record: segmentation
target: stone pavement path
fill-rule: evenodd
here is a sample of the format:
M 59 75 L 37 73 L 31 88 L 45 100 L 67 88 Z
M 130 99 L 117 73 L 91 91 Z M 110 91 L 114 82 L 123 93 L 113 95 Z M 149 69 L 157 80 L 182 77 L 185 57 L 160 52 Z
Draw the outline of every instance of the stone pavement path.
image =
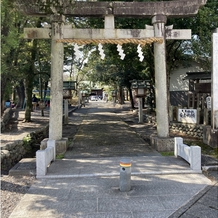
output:
M 213 185 L 204 175 L 198 174 L 169 174 L 167 175 L 136 175 L 132 176 L 132 187 L 130 192 L 124 193 L 119 191 L 119 177 L 115 175 L 113 176 L 84 177 L 55 179 L 41 179 L 36 182 L 18 205 L 13 212 L 10 217 L 13 218 L 59 217 L 98 218 L 106 217 L 111 218 L 124 218 L 129 217 L 133 218 L 170 217 L 216 217 L 218 209 L 216 202 L 217 185 Z M 133 154 L 135 158 L 143 158 L 140 154 L 147 155 L 148 159 L 153 157 L 149 155 L 154 151 L 140 137 L 142 132 L 146 138 L 152 131 L 153 126 L 149 126 L 148 131 L 143 133 L 144 126 L 133 121 L 131 130 L 122 120 L 129 122 L 136 120 L 130 114 L 127 107 L 122 113 L 118 108 L 111 107 L 108 111 L 101 107 L 100 103 L 96 102 L 92 109 L 91 103 L 89 108 L 82 108 L 75 112 L 69 123 L 63 131 L 63 136 L 69 136 L 72 141 L 70 148 L 65 157 L 66 160 L 83 161 L 93 158 L 97 160 L 111 158 L 116 158 L 125 150 L 129 151 L 128 148 L 131 144 L 127 137 L 135 135 L 135 139 L 140 145 Z M 104 156 L 104 150 L 101 146 L 104 144 L 105 149 L 113 145 L 110 141 L 117 143 L 120 136 L 125 143 L 121 147 L 106 150 L 108 155 Z M 108 130 L 112 133 L 120 128 L 123 129 L 118 138 L 112 134 L 112 139 L 107 135 Z M 103 137 L 99 137 L 95 127 L 102 131 Z M 84 165 L 80 164 L 81 170 L 84 170 Z M 159 158 L 157 154 L 153 153 L 154 157 Z M 89 165 L 86 165 L 86 170 L 88 171 Z M 93 108 L 98 106 L 98 111 Z M 87 116 L 87 112 L 90 112 L 90 116 Z M 90 142 L 91 146 L 87 146 Z M 97 149 L 100 148 L 99 153 Z M 154 164 L 158 161 L 154 161 Z
M 82 218 L 153 218 L 151 217 L 165 218 L 169 217 L 173 212 L 192 198 L 198 191 L 203 189 L 206 185 L 211 183 L 203 175 L 195 174 L 185 175 L 144 175 L 132 176 L 132 184 L 131 191 L 127 192 L 119 192 L 119 177 L 114 176 L 89 177 L 57 179 L 42 179 L 37 181 L 30 189 L 28 193 L 22 199 L 9 218 Z
M 131 111 L 127 110 L 122 110 L 122 112 L 118 109 L 113 107 L 111 104 L 107 104 L 108 106 L 104 108 L 104 103 L 99 103 L 98 107 L 95 107 L 97 103 L 93 107 L 85 108 L 80 110 L 83 115 L 83 119 L 76 134 L 65 155 L 65 158 L 71 159 L 69 158 L 94 157 L 102 157 L 125 156 L 137 156 L 150 155 L 154 156 L 161 155 L 157 152 L 146 142 L 131 128 L 126 123 L 122 121 L 126 115 L 127 118 Z

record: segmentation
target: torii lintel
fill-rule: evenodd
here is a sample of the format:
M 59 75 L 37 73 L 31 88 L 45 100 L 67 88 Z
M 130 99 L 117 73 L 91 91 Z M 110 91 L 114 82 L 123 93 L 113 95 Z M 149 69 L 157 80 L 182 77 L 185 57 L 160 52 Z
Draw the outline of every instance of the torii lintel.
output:
M 206 4 L 207 0 L 189 0 L 152 2 L 114 2 L 104 1 L 106 2 L 99 2 L 95 1 L 89 2 L 69 0 L 59 1 L 55 1 L 55 3 L 51 0 L 50 1 L 38 0 L 39 1 L 31 0 L 15 0 L 15 4 L 17 8 L 24 13 L 28 15 L 39 16 L 48 16 L 52 14 L 62 14 L 66 16 L 83 17 L 103 17 L 106 15 L 111 14 L 117 17 L 139 17 L 150 18 L 155 15 L 160 14 L 165 15 L 168 17 L 187 17 L 194 16 L 198 11 L 200 7 Z
M 130 39 L 139 40 L 138 43 L 142 42 L 144 40 L 147 40 L 147 43 L 156 41 L 157 42 L 161 42 L 162 38 L 158 38 L 154 36 L 154 31 L 152 26 L 146 26 L 146 29 L 90 29 L 73 29 L 71 26 L 65 25 L 63 29 L 63 39 L 58 42 L 72 42 L 79 38 L 81 43 L 83 39 L 84 40 L 90 40 L 90 44 L 92 40 L 102 40 L 101 43 L 112 43 L 112 40 L 124 39 Z M 51 29 L 47 28 L 24 28 L 24 38 L 29 39 L 51 39 Z M 166 39 L 175 39 L 179 40 L 186 39 L 191 39 L 191 30 L 189 29 L 185 30 L 173 29 L 166 27 Z M 110 42 L 106 40 L 111 40 Z

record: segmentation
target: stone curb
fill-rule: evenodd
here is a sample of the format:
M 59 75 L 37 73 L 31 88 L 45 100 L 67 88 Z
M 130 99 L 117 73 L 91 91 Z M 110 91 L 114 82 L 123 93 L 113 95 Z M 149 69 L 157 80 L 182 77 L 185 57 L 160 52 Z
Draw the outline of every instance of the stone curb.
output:
M 210 166 L 203 166 L 202 169 L 204 171 L 218 171 L 218 165 L 214 165 Z
M 89 173 L 91 174 L 84 174 L 66 175 L 52 175 L 38 176 L 35 178 L 40 179 L 52 179 L 75 178 L 81 178 L 94 177 L 111 176 L 120 176 L 120 173 L 97 173 L 93 174 Z M 165 171 L 159 172 L 155 171 L 151 172 L 133 172 L 132 171 L 131 176 L 146 175 L 164 175 L 181 174 L 200 174 L 203 172 L 199 171 L 188 170 L 184 170 L 182 171 Z

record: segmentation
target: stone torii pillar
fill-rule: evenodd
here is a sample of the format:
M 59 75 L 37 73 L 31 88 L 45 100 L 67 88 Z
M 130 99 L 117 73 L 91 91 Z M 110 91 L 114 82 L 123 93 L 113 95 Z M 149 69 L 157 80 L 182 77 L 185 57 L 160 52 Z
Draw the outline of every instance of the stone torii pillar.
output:
M 166 62 L 166 50 L 165 45 L 166 47 L 165 36 L 165 25 L 167 18 L 165 15 L 156 15 L 152 18 L 152 22 L 154 29 L 154 36 L 157 37 L 162 37 L 163 39 L 163 43 L 154 43 L 154 50 L 155 80 L 155 84 L 156 106 L 156 115 L 158 124 L 157 127 L 157 131 L 158 137 L 168 137 L 169 135 L 169 118 L 167 99 L 168 99 L 167 90 L 167 83 Z
M 204 126 L 203 129 L 203 142 L 214 148 L 217 148 L 218 146 L 218 28 L 216 28 L 214 32 L 212 34 L 212 71 L 211 90 L 211 98 L 212 102 L 211 109 L 211 126 Z
M 50 110 L 49 133 L 49 140 L 61 140 L 62 138 L 62 133 L 63 103 L 63 64 L 64 50 L 63 43 L 57 43 L 56 40 L 64 38 L 63 37 L 63 33 L 65 18 L 63 15 L 52 15 L 51 18 L 52 27 L 51 36 L 51 90 L 50 99 L 51 97 L 50 106 Z

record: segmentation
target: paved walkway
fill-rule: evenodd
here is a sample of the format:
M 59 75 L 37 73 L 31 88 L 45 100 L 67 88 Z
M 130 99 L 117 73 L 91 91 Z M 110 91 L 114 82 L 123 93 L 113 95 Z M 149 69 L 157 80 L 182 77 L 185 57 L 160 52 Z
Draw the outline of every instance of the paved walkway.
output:
M 36 218 L 40 217 L 53 218 L 57 217 L 70 218 L 74 217 L 83 218 L 147 218 L 156 217 L 160 218 L 173 217 L 217 217 L 218 213 L 217 196 L 217 186 L 202 174 L 191 171 L 188 164 L 180 158 L 170 157 L 164 157 L 154 150 L 141 138 L 139 133 L 131 128 L 124 121 L 130 121 L 129 112 L 125 106 L 122 111 L 117 107 L 113 107 L 110 103 L 106 104 L 99 102 L 91 102 L 85 108 L 81 108 L 73 114 L 68 125 L 66 125 L 63 131 L 63 136 L 68 136 L 72 141 L 64 158 L 53 162 L 49 168 L 47 175 L 43 178 L 39 178 L 29 191 L 22 199 L 9 218 Z M 119 161 L 124 156 L 130 158 L 132 162 L 131 191 L 122 193 L 119 189 L 119 171 L 120 173 Z M 135 124 L 136 131 L 138 127 L 140 134 L 142 125 Z M 149 127 L 145 129 L 149 135 L 152 128 Z

